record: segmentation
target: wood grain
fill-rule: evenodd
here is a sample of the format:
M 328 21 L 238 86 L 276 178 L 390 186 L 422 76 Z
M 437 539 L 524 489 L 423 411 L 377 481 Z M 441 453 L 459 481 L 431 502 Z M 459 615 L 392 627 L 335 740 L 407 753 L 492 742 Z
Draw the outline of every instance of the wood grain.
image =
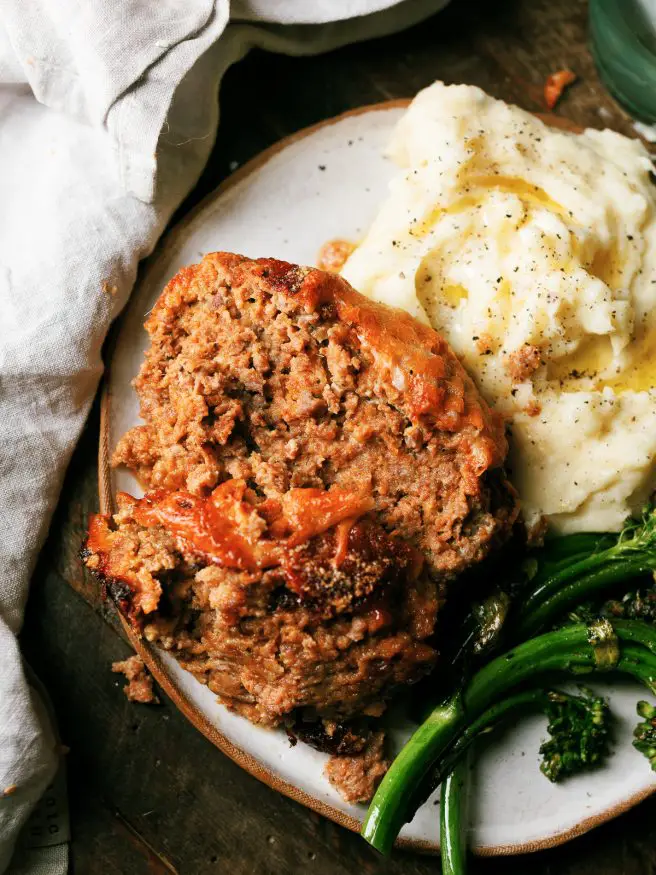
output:
M 74 455 L 48 541 L 34 578 L 23 638 L 26 655 L 52 695 L 64 741 L 70 746 L 69 767 L 73 837 L 73 871 L 82 875 L 136 875 L 174 871 L 180 875 L 309 873 L 331 875 L 361 872 L 371 875 L 422 875 L 440 870 L 436 860 L 399 852 L 386 862 L 357 837 L 267 788 L 222 756 L 168 703 L 155 707 L 128 704 L 109 664 L 129 652 L 111 625 L 112 616 L 99 601 L 96 587 L 83 574 L 76 557 L 88 512 L 97 509 L 97 468 L 98 414 L 96 408 Z M 216 148 L 200 183 L 179 212 L 180 217 L 227 176 L 234 161 L 240 165 L 283 136 L 358 105 L 409 96 L 436 78 L 477 84 L 494 95 L 539 112 L 542 85 L 547 74 L 567 65 L 582 77 L 560 104 L 557 113 L 587 127 L 609 126 L 633 135 L 631 123 L 601 87 L 587 50 L 586 3 L 581 0 L 454 0 L 450 9 L 406 33 L 314 58 L 289 59 L 257 52 L 228 72 L 221 89 L 221 124 Z M 524 858 L 474 861 L 471 872 L 492 875 L 562 875 L 642 875 L 656 872 L 656 801 L 648 801 L 630 813 L 565 847 Z

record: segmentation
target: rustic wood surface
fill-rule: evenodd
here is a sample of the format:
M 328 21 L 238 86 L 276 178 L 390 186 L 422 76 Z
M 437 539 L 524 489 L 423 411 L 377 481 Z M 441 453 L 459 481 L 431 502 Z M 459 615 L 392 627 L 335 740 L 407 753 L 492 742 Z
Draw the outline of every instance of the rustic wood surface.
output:
M 421 875 L 439 871 L 438 860 L 400 852 L 386 862 L 356 836 L 280 796 L 245 773 L 215 749 L 166 700 L 159 707 L 128 704 L 109 665 L 129 652 L 110 610 L 101 604 L 96 587 L 83 573 L 77 557 L 87 515 L 97 508 L 96 468 L 98 417 L 96 408 L 90 418 L 67 475 L 58 511 L 34 577 L 23 636 L 26 657 L 51 693 L 63 741 L 69 746 L 68 773 L 73 838 L 72 871 L 78 875 L 143 875 L 232 873 L 343 875 L 349 873 Z M 559 106 L 558 112 L 581 124 L 633 132 L 629 121 L 600 85 L 586 46 L 586 3 L 581 0 L 454 0 L 451 7 L 428 22 L 399 35 L 310 59 L 288 59 L 257 52 L 230 70 L 221 89 L 222 120 L 216 147 L 199 185 L 177 216 L 214 188 L 233 169 L 285 135 L 358 105 L 411 95 L 435 79 L 477 84 L 496 96 L 539 112 L 543 81 L 550 72 L 568 66 L 581 77 Z M 517 875 L 531 870 L 534 875 L 645 875 L 656 872 L 656 798 L 565 847 L 523 858 L 473 861 L 474 875 Z

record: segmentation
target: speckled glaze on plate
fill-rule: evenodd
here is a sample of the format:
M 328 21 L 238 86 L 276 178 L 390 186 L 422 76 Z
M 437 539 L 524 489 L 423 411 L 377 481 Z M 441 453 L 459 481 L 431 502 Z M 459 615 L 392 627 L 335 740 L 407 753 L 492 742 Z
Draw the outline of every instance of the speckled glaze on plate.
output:
M 337 237 L 356 240 L 364 234 L 386 192 L 393 169 L 382 153 L 406 102 L 401 101 L 364 108 L 324 122 L 281 141 L 236 172 L 163 239 L 142 275 L 118 333 L 104 392 L 102 407 L 99 486 L 102 511 L 109 512 L 117 489 L 141 495 L 143 491 L 127 470 L 111 471 L 108 460 L 119 436 L 139 421 L 137 398 L 130 384 L 140 365 L 148 341 L 142 322 L 167 281 L 185 264 L 196 262 L 208 251 L 228 250 L 254 257 L 269 256 L 312 265 L 322 244 Z M 527 718 L 509 732 L 491 738 L 478 758 L 472 777 L 471 844 L 481 855 L 503 855 L 539 850 L 558 845 L 620 814 L 656 791 L 656 780 L 647 763 L 631 746 L 636 701 L 644 694 L 635 684 L 615 682 L 593 686 L 607 691 L 617 717 L 617 748 L 607 768 L 554 787 L 538 771 L 538 748 L 545 735 L 545 719 Z M 345 804 L 321 774 L 326 757 L 301 744 L 291 748 L 284 732 L 258 728 L 218 704 L 213 694 L 182 669 L 171 657 L 139 639 L 126 627 L 133 643 L 166 693 L 200 731 L 243 768 L 277 790 L 354 831 L 359 829 L 366 808 Z M 401 841 L 421 851 L 438 851 L 438 804 L 435 794 L 401 833 Z M 390 734 L 395 748 L 401 745 L 411 728 L 392 714 Z M 550 123 L 572 126 L 550 117 Z

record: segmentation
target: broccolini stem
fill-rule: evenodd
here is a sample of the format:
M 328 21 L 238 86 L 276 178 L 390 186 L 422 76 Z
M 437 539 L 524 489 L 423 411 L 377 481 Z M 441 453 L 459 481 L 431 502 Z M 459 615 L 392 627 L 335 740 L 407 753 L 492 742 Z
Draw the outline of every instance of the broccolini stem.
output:
M 426 775 L 414 798 L 410 802 L 409 808 L 418 808 L 428 797 L 434 788 L 444 780 L 479 736 L 490 732 L 509 719 L 516 718 L 521 711 L 546 711 L 551 699 L 551 692 L 541 689 L 529 689 L 514 693 L 493 704 L 481 715 L 466 726 L 441 758 L 434 769 Z
M 512 630 L 513 637 L 520 641 L 535 634 L 551 621 L 566 612 L 567 608 L 619 582 L 643 574 L 652 572 L 656 564 L 656 551 L 653 560 L 649 561 L 641 555 L 608 564 L 608 560 L 601 560 L 605 553 L 576 563 L 561 572 L 554 575 L 537 588 L 524 602 Z M 588 569 L 593 559 L 599 567 L 590 573 L 583 574 L 576 580 L 577 569 Z M 570 579 L 570 584 L 566 583 L 565 578 Z
M 577 583 L 579 579 L 593 577 L 595 572 L 609 568 L 624 569 L 628 561 L 620 561 L 622 557 L 615 557 L 616 546 L 607 550 L 564 564 L 561 568 L 548 576 L 544 581 L 533 587 L 531 592 L 523 600 L 523 612 L 529 614 L 539 605 L 572 583 Z M 643 559 L 642 566 L 648 563 Z M 644 558 L 637 555 L 635 559 Z
M 580 556 L 577 551 L 586 541 L 585 537 L 571 536 L 562 540 L 566 543 L 553 542 L 549 550 L 546 546 L 542 562 L 530 583 L 531 590 L 523 595 L 522 606 L 518 616 L 517 634 L 520 639 L 537 631 L 559 612 L 563 612 L 575 601 L 586 597 L 623 580 L 656 570 L 656 504 L 645 509 L 641 519 L 630 519 L 618 536 L 595 536 L 596 545 L 592 554 Z
M 651 653 L 656 655 L 656 630 L 651 626 L 640 620 L 622 619 L 613 619 L 611 622 L 613 629 L 622 642 L 639 644 L 647 648 Z M 626 652 L 626 647 L 622 649 L 622 653 Z
M 440 848 L 442 868 L 442 875 L 465 875 L 466 871 L 467 848 L 466 837 L 466 812 L 467 788 L 469 773 L 469 765 L 467 756 L 458 762 L 454 769 L 446 778 L 441 785 L 440 803 Z
M 587 626 L 579 625 L 552 632 L 529 641 L 492 661 L 475 675 L 461 694 L 434 709 L 401 750 L 378 788 L 363 825 L 362 833 L 367 841 L 383 853 L 389 853 L 401 827 L 414 813 L 413 806 L 416 802 L 424 777 L 448 751 L 465 728 L 509 689 L 539 673 L 557 670 L 578 672 L 593 670 L 595 665 L 594 649 L 588 641 Z
M 399 753 L 379 786 L 370 806 L 362 828 L 362 835 L 373 846 L 383 853 L 389 853 L 402 825 L 413 816 L 424 778 L 432 769 L 441 752 L 451 743 L 466 723 L 465 715 L 459 697 L 454 697 L 451 701 L 434 709 L 414 733 Z
M 557 562 L 565 559 L 569 560 L 578 555 L 589 555 L 601 547 L 611 546 L 617 540 L 614 536 L 602 533 L 589 533 L 585 532 L 557 537 L 546 541 L 541 549 L 546 561 L 550 562 Z
M 516 717 L 518 712 L 528 710 L 546 710 L 551 695 L 545 690 L 533 689 L 514 694 L 493 705 L 467 727 L 456 740 L 440 769 L 440 773 L 431 775 L 431 787 L 441 783 L 440 822 L 440 846 L 443 875 L 463 875 L 466 871 L 466 822 L 465 814 L 469 767 L 469 761 L 465 755 L 472 744 L 480 735 L 490 732 L 510 717 Z
M 547 706 L 551 700 L 549 691 L 540 688 L 519 691 L 493 704 L 479 717 L 471 722 L 461 733 L 440 762 L 440 768 L 432 773 L 433 786 L 437 785 L 457 762 L 479 736 L 493 730 L 507 719 L 516 717 L 520 711 L 546 711 Z M 622 643 L 619 659 L 614 670 L 633 676 L 656 695 L 656 631 L 639 621 L 629 620 L 616 620 L 611 623 L 615 633 Z M 590 629 L 588 628 L 587 637 L 590 644 Z M 600 668 L 598 655 L 596 668 Z M 647 648 L 649 652 L 644 652 L 643 647 Z
M 580 533 L 561 537 L 548 541 L 535 553 L 529 555 L 525 563 L 535 562 L 537 566 L 536 572 L 529 582 L 533 589 L 545 582 L 548 578 L 573 564 L 588 558 L 615 545 L 618 536 L 603 534 Z
M 645 659 L 645 652 L 644 648 L 635 645 L 627 644 L 622 647 L 622 653 L 617 666 L 617 671 L 631 676 L 646 686 L 652 694 L 656 695 L 656 659 L 649 653 L 649 659 Z
M 474 741 L 481 735 L 492 731 L 506 720 L 517 716 L 518 712 L 533 710 L 545 710 L 549 700 L 549 693 L 541 689 L 529 689 L 512 694 L 493 704 L 467 726 L 457 738 L 440 764 L 440 769 L 432 774 L 433 786 L 437 785 L 469 748 Z

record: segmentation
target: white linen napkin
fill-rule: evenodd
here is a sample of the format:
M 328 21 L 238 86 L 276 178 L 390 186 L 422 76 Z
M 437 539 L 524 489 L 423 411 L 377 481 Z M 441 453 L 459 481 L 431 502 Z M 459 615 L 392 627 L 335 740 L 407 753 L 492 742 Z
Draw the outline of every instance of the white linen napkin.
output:
M 0 822 L 0 873 L 7 871 L 21 828 L 48 785 L 62 806 L 61 787 L 52 786 L 59 759 L 53 731 L 39 695 L 27 680 L 17 644 L 31 573 L 48 527 L 68 461 L 88 412 L 101 375 L 100 347 L 110 324 L 127 301 L 140 260 L 150 253 L 176 207 L 196 182 L 211 151 L 218 122 L 218 84 L 227 67 L 255 46 L 292 54 L 318 53 L 348 42 L 386 34 L 419 21 L 446 4 L 447 0 L 237 0 L 186 0 L 4 0 L 0 8 L 0 360 Z M 27 875 L 58 875 L 67 869 L 65 816 L 54 839 L 31 840 L 24 829 L 11 871 Z

